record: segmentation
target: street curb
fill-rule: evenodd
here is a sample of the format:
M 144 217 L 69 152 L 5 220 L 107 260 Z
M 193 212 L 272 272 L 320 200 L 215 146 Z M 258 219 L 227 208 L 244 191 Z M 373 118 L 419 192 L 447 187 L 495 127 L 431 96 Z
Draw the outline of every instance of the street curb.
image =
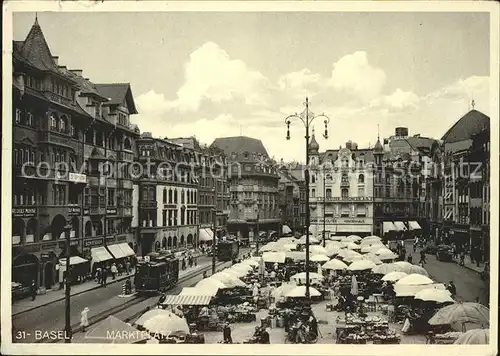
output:
M 464 267 L 470 270 L 479 274 L 481 274 L 481 271 L 477 271 L 477 270 L 469 266 L 464 264 L 464 265 L 460 267 Z M 459 266 L 460 266 L 458 262 L 455 260 L 452 261 Z M 483 267 L 484 269 L 484 266 Z
M 26 309 L 14 314 L 12 314 L 12 317 L 40 308 L 61 301 L 65 299 L 65 296 L 62 297 L 40 305 L 27 309 Z M 103 287 L 101 285 L 97 285 L 97 286 L 78 292 L 70 295 L 70 297 L 73 297 L 90 291 L 98 289 Z M 134 275 L 128 275 L 130 276 L 120 277 L 120 279 L 112 280 L 111 281 L 107 283 L 108 285 L 120 282 L 124 280 L 133 276 Z

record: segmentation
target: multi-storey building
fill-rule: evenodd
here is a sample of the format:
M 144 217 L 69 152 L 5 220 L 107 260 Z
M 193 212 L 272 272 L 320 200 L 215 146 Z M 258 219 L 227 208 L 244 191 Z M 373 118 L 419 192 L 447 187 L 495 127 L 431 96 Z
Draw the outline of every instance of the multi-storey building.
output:
M 394 142 L 400 140 L 406 142 L 396 148 L 392 149 L 390 140 L 384 140 L 384 147 L 378 138 L 373 150 L 374 160 L 374 177 L 373 181 L 374 203 L 374 235 L 383 236 L 388 239 L 408 235 L 411 230 L 421 233 L 422 220 L 419 213 L 421 193 L 421 187 L 423 182 L 422 173 L 422 163 L 420 151 L 411 146 L 407 128 L 397 128 Z M 398 147 L 409 147 L 403 150 Z
M 281 223 L 282 227 L 286 226 L 291 230 L 293 234 L 302 232 L 305 224 L 305 195 L 304 193 L 301 199 L 301 192 L 305 193 L 304 180 L 300 180 L 293 175 L 291 170 L 287 167 L 283 166 L 278 172 L 279 180 L 278 192 L 279 196 L 278 204 L 280 208 L 281 216 Z
M 356 143 L 347 142 L 346 147 L 335 150 L 327 150 L 323 153 L 319 154 L 319 147 L 313 133 L 309 147 L 311 164 L 310 191 L 311 224 L 317 235 L 322 236 L 324 224 L 326 233 L 344 236 L 354 234 L 362 236 L 372 235 L 373 229 L 373 188 L 372 175 L 367 164 L 373 161 L 373 154 L 371 149 L 359 149 Z
M 172 250 L 197 246 L 198 242 L 198 188 L 199 156 L 195 150 L 173 142 L 167 139 L 153 138 L 150 132 L 144 132 L 137 141 L 138 153 L 140 166 L 136 166 L 137 170 L 139 189 L 138 197 L 139 203 L 138 215 L 139 223 L 138 242 L 140 254 L 145 255 L 152 251 L 163 249 Z
M 230 204 L 230 212 L 227 224 L 228 232 L 237 236 L 244 243 L 252 241 L 259 231 L 279 231 L 280 220 L 278 204 L 278 176 L 274 162 L 270 159 L 265 148 L 260 140 L 241 136 L 237 137 L 218 138 L 212 143 L 211 148 L 217 147 L 226 154 L 228 162 L 227 177 L 231 193 Z
M 186 138 L 174 138 L 169 140 L 190 149 L 195 150 L 199 158 L 199 165 L 196 171 L 198 183 L 198 205 L 199 227 L 199 241 L 210 244 L 213 239 L 213 231 L 215 227 L 217 237 L 225 236 L 227 233 L 227 220 L 229 213 L 229 187 L 227 181 L 227 160 L 223 151 L 214 147 L 209 147 L 205 145 L 201 145 L 196 138 L 192 137 Z
M 478 238 L 473 241 L 477 244 L 472 246 L 470 222 L 470 174 L 477 168 L 469 164 L 470 156 L 474 138 L 483 131 L 489 129 L 489 117 L 478 111 L 473 109 L 457 121 L 442 137 L 443 145 L 443 154 L 442 158 L 443 164 L 442 184 L 443 188 L 443 225 L 442 230 L 443 236 L 442 240 L 447 243 L 453 243 L 469 252 L 474 256 L 478 255 L 481 244 L 477 245 Z M 473 196 L 478 197 L 474 189 L 473 183 Z M 475 209 L 477 201 L 473 205 Z M 472 182 L 476 183 L 474 178 Z
M 426 209 L 429 229 L 429 236 L 433 238 L 437 244 L 441 244 L 443 222 L 444 202 L 443 185 L 444 181 L 442 180 L 443 156 L 442 152 L 443 148 L 442 142 L 436 140 L 431 147 L 428 165 L 429 167 L 428 174 L 424 176 L 426 188 L 426 198 L 427 205 Z
M 131 176 L 116 176 L 115 170 L 105 170 L 119 162 L 132 163 L 135 153 L 135 142 L 138 132 L 129 125 L 129 115 L 137 113 L 129 84 L 108 84 L 109 91 L 101 90 L 103 86 L 95 85 L 82 76 L 82 70 L 70 70 L 58 64 L 58 58 L 52 55 L 37 20 L 24 41 L 13 41 L 13 158 L 12 209 L 13 281 L 29 284 L 33 280 L 42 287 L 49 288 L 62 279 L 61 273 L 66 246 L 64 238 L 68 232 L 71 239 L 70 254 L 90 260 L 92 265 L 129 254 L 134 242 L 132 227 L 133 202 L 130 198 Z M 116 123 L 114 117 L 121 114 L 121 121 Z M 125 200 L 116 199 L 123 194 Z M 128 244 L 127 248 L 120 247 Z

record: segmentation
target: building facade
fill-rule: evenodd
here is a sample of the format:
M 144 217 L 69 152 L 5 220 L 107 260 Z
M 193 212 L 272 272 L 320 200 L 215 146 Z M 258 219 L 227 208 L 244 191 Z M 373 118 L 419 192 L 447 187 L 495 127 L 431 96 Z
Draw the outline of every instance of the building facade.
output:
M 70 70 L 58 64 L 58 58 L 52 55 L 37 19 L 24 41 L 13 41 L 13 91 L 12 248 L 13 257 L 12 274 L 13 281 L 28 284 L 33 280 L 43 288 L 51 288 L 63 278 L 59 271 L 66 248 L 65 237 L 68 232 L 71 239 L 70 254 L 95 262 L 100 262 L 95 252 L 120 244 L 127 244 L 133 249 L 135 240 L 132 225 L 133 206 L 130 193 L 132 180 L 130 176 L 117 176 L 115 168 L 118 162 L 132 163 L 135 156 L 135 141 L 139 133 L 129 124 L 129 116 L 137 113 L 129 84 L 118 85 L 124 90 L 118 92 L 115 84 L 108 85 L 112 93 L 101 91 L 99 86 L 82 77 L 82 70 Z M 122 122 L 116 123 L 114 118 L 121 111 Z
M 138 219 L 139 229 L 138 236 L 139 254 L 143 255 L 162 249 L 173 250 L 181 248 L 191 248 L 198 245 L 198 206 L 199 196 L 198 189 L 199 155 L 192 149 L 166 139 L 153 138 L 151 134 L 145 131 L 137 141 L 139 165 L 137 166 L 138 194 Z
M 370 149 L 359 149 L 356 143 L 347 142 L 345 147 L 341 147 L 337 150 L 327 150 L 320 155 L 318 145 L 313 134 L 310 145 L 311 174 L 310 181 L 310 203 L 312 232 L 321 237 L 324 225 L 326 235 L 335 235 L 346 236 L 354 234 L 361 236 L 368 236 L 373 234 L 373 188 L 372 175 L 367 164 L 373 161 L 373 155 Z
M 226 154 L 228 161 L 227 176 L 230 194 L 230 207 L 227 227 L 229 234 L 235 235 L 244 243 L 251 243 L 259 232 L 280 231 L 280 216 L 278 204 L 278 184 L 279 178 L 275 163 L 269 157 L 261 141 L 247 137 L 242 136 L 238 137 L 217 138 L 210 147 L 220 149 Z
M 281 226 L 287 226 L 291 230 L 293 234 L 298 234 L 302 233 L 305 225 L 305 182 L 303 178 L 298 178 L 293 175 L 293 171 L 288 167 L 282 167 L 278 172 L 279 177 L 278 194 L 279 198 L 278 203 L 280 210 L 281 222 Z

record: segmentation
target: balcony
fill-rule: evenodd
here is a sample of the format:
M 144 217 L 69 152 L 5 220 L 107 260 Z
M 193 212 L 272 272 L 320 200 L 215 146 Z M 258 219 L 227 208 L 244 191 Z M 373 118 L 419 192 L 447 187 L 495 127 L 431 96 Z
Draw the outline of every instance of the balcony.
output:
M 129 162 L 133 162 L 134 160 L 134 156 L 135 156 L 133 152 L 125 151 L 119 151 L 117 156 L 119 161 Z
M 348 181 L 341 181 L 341 184 L 340 182 L 341 187 L 348 187 L 350 186 L 350 182 Z

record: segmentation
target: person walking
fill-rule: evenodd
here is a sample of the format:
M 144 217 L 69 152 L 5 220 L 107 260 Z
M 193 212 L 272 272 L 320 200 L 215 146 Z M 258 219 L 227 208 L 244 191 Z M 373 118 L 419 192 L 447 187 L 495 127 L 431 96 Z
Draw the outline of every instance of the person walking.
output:
M 426 262 L 426 255 L 423 249 L 421 252 L 420 250 L 420 259 L 419 264 L 424 265 Z
M 229 323 L 225 323 L 223 329 L 223 342 L 225 343 L 232 344 L 232 340 L 231 329 L 229 325 Z
M 35 280 L 32 280 L 30 287 L 30 292 L 32 297 L 32 301 L 34 301 L 36 299 L 37 293 L 37 288 Z
M 465 262 L 465 254 L 463 248 L 460 253 L 460 260 L 459 264 L 460 266 L 464 266 Z
M 131 264 L 128 258 L 125 262 L 126 273 L 129 274 L 131 273 Z
M 117 273 L 118 271 L 117 267 L 115 263 L 113 263 L 111 267 L 111 269 L 112 279 L 115 280 L 116 278 Z
M 104 267 L 102 273 L 102 285 L 105 287 L 107 287 L 108 268 L 106 267 Z
M 88 317 L 89 309 L 90 308 L 86 307 L 82 310 L 81 315 L 80 326 L 81 326 L 83 333 L 87 327 L 89 326 L 89 322 Z
M 448 287 L 447 285 L 447 289 L 450 293 L 452 297 L 455 297 L 456 293 L 456 286 L 455 286 L 453 281 L 450 281 Z

